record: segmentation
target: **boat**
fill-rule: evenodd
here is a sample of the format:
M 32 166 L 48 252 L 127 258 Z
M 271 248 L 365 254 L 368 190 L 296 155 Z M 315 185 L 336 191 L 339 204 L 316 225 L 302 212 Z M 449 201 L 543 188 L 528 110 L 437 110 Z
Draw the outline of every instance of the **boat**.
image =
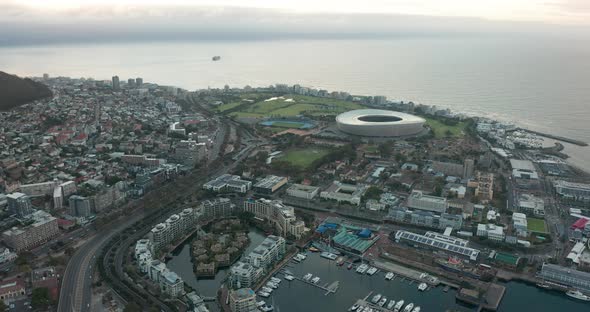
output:
M 369 268 L 366 273 L 370 275 L 374 275 L 378 270 L 377 268 L 373 267 L 369 267 Z
M 213 56 L 212 59 L 212 61 L 218 61 L 222 58 L 219 56 Z
M 259 291 L 258 294 L 260 297 L 266 298 L 270 297 L 270 293 L 262 291 Z
M 418 290 L 423 291 L 427 289 L 428 285 L 425 283 L 420 283 L 418 286 Z
M 294 276 L 290 275 L 285 275 L 285 279 L 289 281 L 293 281 L 295 278 Z
M 355 304 L 348 310 L 352 311 L 356 311 L 359 307 L 359 305 L 357 304 Z
M 298 253 L 296 256 L 300 258 L 301 260 L 305 260 L 307 256 L 307 255 L 302 253 Z
M 373 304 L 377 304 L 381 298 L 383 296 L 380 294 L 376 294 L 371 300 L 371 301 Z
M 420 312 L 421 309 L 420 306 L 416 306 L 412 311 L 413 312 Z
M 448 285 L 443 288 L 443 292 L 447 293 L 450 289 L 450 288 Z
M 342 266 L 344 263 L 344 259 L 341 258 L 337 260 L 337 264 L 338 266 Z
M 320 281 L 320 277 L 315 277 L 310 281 L 315 284 L 316 284 Z
M 406 312 L 411 312 L 414 306 L 414 304 L 413 303 L 409 303 L 404 309 L 403 311 Z
M 394 301 L 396 300 L 390 300 L 390 301 L 386 307 L 389 310 L 393 310 L 394 307 L 396 302 Z
M 404 304 L 404 300 L 401 300 L 395 305 L 394 310 L 395 312 L 399 312 L 403 306 Z
M 278 284 L 280 284 L 282 280 L 278 278 L 274 277 L 271 277 L 270 279 L 273 283 Z
M 266 305 L 258 308 L 260 309 L 258 310 L 265 312 L 269 312 L 274 310 L 274 308 L 275 307 Z
M 566 292 L 566 295 L 573 298 L 585 301 L 590 301 L 590 296 L 585 295 L 578 290 L 570 290 Z
M 266 302 L 264 301 L 261 301 L 257 302 L 257 304 L 258 308 L 259 307 L 267 305 L 266 304 Z
M 367 270 L 369 267 L 369 266 L 365 264 L 362 264 L 358 266 L 356 270 L 357 273 L 364 274 Z
M 308 250 L 312 252 L 317 252 L 321 251 L 317 248 L 312 246 L 313 247 L 309 247 Z
M 347 267 L 348 270 L 351 270 L 353 268 L 353 264 L 351 262 Z
M 306 274 L 303 278 L 303 280 L 308 281 L 314 276 L 310 273 Z
M 377 304 L 381 307 L 382 307 L 387 303 L 387 299 L 384 295 L 379 302 Z
M 261 288 L 263 292 L 270 293 L 268 294 L 272 293 L 273 289 L 265 286 Z
M 269 282 L 265 285 L 268 287 L 273 289 L 277 289 L 278 287 L 278 285 L 274 283 L 270 282 Z
M 394 276 L 394 273 L 390 272 L 389 272 L 385 275 L 385 279 L 388 280 L 392 280 Z
M 301 261 L 301 259 L 297 256 L 299 255 L 296 255 L 292 257 L 292 260 L 298 263 L 302 262 Z
M 336 260 L 337 257 L 338 256 L 334 254 L 329 252 L 323 252 L 319 255 L 322 257 L 330 260 Z
M 543 283 L 537 283 L 536 286 L 544 289 L 551 289 L 551 286 L 547 284 Z

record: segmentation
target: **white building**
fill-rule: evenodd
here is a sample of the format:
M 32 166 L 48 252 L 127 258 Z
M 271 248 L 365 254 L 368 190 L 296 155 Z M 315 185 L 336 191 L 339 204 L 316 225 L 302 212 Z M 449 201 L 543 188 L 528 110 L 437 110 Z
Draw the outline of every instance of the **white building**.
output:
M 501 242 L 505 239 L 504 229 L 502 226 L 498 226 L 493 224 L 478 224 L 477 231 L 477 236 L 482 237 L 487 237 L 488 239 Z
M 337 181 L 334 181 L 325 191 L 320 192 L 320 198 L 325 199 L 334 200 L 338 202 L 347 202 L 353 205 L 360 205 L 362 197 L 366 191 L 367 187 L 361 184 L 355 185 L 348 184 Z
M 287 236 L 290 235 L 296 238 L 300 238 L 305 229 L 305 225 L 302 221 L 298 221 L 295 216 L 294 208 L 290 206 L 285 205 L 280 201 L 261 198 L 256 200 L 249 199 L 244 202 L 244 211 L 253 213 L 255 217 L 261 220 L 265 220 L 274 225 L 275 229 L 283 236 Z
M 314 198 L 318 193 L 319 191 L 319 187 L 303 185 L 301 184 L 292 184 L 286 191 L 287 195 L 294 197 L 299 198 L 310 200 Z
M 435 212 L 438 213 L 443 213 L 447 211 L 448 205 L 447 199 L 442 197 L 432 196 L 428 195 L 424 195 L 422 191 L 414 190 L 409 197 L 407 205 L 410 208 Z
M 528 237 L 528 224 L 526 215 L 523 213 L 518 213 L 516 212 L 512 214 L 513 228 L 518 236 L 521 237 Z
M 229 294 L 229 304 L 231 312 L 255 312 L 259 311 L 257 307 L 256 295 L 252 289 L 248 288 L 242 288 L 235 290 L 231 290 Z
M 518 201 L 518 207 L 521 212 L 531 215 L 534 215 L 542 218 L 545 214 L 545 209 L 544 200 L 531 194 L 520 194 Z

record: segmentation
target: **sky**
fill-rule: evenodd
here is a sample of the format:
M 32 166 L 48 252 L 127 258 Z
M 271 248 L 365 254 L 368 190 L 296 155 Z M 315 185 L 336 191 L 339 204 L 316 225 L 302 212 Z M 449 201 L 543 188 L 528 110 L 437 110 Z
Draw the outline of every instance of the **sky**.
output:
M 535 32 L 588 34 L 590 27 L 590 0 L 167 0 L 163 1 L 151 0 L 0 0 L 0 45 L 47 43 L 67 41 L 100 41 L 203 38 L 256 39 L 287 37 L 366 37 L 420 35 L 452 35 L 468 33 L 517 33 Z

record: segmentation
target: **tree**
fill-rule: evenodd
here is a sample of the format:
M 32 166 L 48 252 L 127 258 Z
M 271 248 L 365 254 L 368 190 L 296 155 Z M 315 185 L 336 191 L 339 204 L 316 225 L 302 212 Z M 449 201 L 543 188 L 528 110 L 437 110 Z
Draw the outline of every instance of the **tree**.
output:
M 32 296 L 31 304 L 33 308 L 38 309 L 47 309 L 48 307 L 51 303 L 51 301 L 49 293 L 49 289 L 45 287 L 41 287 L 43 288 L 37 288 L 33 289 Z
M 363 200 L 374 199 L 378 200 L 383 192 L 380 188 L 373 186 L 372 186 L 368 188 L 363 197 Z
M 125 307 L 123 311 L 124 312 L 141 312 L 141 308 L 137 303 L 133 302 L 129 302 Z
M 382 157 L 387 157 L 391 156 L 392 150 L 391 142 L 384 142 L 380 144 L 379 144 L 378 148 L 380 153 Z

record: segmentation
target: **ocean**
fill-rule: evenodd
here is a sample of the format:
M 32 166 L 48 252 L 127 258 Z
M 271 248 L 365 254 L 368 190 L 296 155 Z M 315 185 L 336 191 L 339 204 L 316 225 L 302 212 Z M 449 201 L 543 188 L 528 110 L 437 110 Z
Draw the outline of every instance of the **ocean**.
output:
M 572 39 L 510 35 L 502 37 L 497 35 L 467 36 L 456 35 L 449 37 L 412 37 L 372 40 L 294 40 L 163 42 L 116 44 L 77 44 L 0 47 L 0 70 L 26 76 L 41 76 L 44 72 L 54 76 L 87 77 L 105 80 L 116 74 L 123 79 L 141 77 L 147 82 L 176 86 L 191 90 L 228 85 L 233 87 L 262 86 L 278 83 L 296 84 L 363 95 L 385 95 L 390 99 L 416 102 L 515 123 L 526 128 L 590 142 L 590 86 L 590 42 Z M 565 144 L 571 163 L 590 172 L 590 149 Z M 210 61 L 213 55 L 221 55 L 221 60 L 217 62 Z

